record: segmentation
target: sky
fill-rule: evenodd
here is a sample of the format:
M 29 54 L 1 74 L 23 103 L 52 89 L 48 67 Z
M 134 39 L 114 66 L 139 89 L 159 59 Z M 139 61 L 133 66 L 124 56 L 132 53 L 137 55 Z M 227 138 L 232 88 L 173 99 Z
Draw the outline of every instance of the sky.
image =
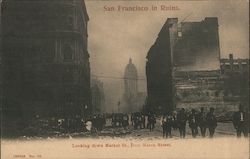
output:
M 130 58 L 132 58 L 133 62 L 137 68 L 139 78 L 143 80 L 138 80 L 139 91 L 146 92 L 146 78 L 145 72 L 146 56 L 149 49 L 153 44 L 156 39 L 159 32 L 167 18 L 176 17 L 181 21 L 201 21 L 206 17 L 218 17 L 219 25 L 220 46 L 221 56 L 223 58 L 227 58 L 229 53 L 233 53 L 235 58 L 249 58 L 249 2 L 246 0 L 230 0 L 190 1 L 142 1 L 102 0 L 85 0 L 87 11 L 90 19 L 88 25 L 88 49 L 90 54 L 91 74 L 99 76 L 101 81 L 103 80 L 106 99 L 106 111 L 115 111 L 117 106 L 118 101 L 122 98 L 123 90 L 123 80 L 118 78 L 122 78 L 124 74 L 124 70 Z M 136 7 L 134 6 L 148 7 L 149 11 L 118 11 L 117 6 L 128 7 Z M 170 10 L 164 11 L 160 10 L 161 5 L 178 7 L 178 10 Z M 109 8 L 114 7 L 115 11 L 105 11 L 105 8 Z M 151 8 L 152 5 L 157 6 L 157 10 L 152 12 Z M 103 78 L 103 76 L 108 77 L 106 76 L 117 77 L 115 78 Z

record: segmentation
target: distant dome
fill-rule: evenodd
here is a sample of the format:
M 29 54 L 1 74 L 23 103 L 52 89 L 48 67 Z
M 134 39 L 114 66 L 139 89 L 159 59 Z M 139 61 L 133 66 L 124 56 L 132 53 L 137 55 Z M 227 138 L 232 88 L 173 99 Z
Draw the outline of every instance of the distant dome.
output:
M 132 60 L 130 57 L 129 62 L 125 68 L 124 77 L 124 94 L 123 98 L 124 102 L 124 112 L 132 112 L 136 106 L 137 103 L 136 103 L 138 92 L 137 79 L 138 81 L 137 70 L 135 66 L 132 62 Z
M 125 72 L 124 77 L 127 78 L 137 79 L 137 70 L 135 66 L 132 62 L 132 60 L 130 57 L 129 61 L 129 65 L 128 63 L 125 69 Z

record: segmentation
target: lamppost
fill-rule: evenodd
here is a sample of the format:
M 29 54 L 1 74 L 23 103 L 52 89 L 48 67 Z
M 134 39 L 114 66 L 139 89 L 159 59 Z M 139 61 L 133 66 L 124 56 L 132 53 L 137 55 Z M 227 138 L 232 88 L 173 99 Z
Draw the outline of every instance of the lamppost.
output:
M 118 104 L 118 113 L 120 113 L 120 104 L 121 104 L 119 100 L 117 106 Z

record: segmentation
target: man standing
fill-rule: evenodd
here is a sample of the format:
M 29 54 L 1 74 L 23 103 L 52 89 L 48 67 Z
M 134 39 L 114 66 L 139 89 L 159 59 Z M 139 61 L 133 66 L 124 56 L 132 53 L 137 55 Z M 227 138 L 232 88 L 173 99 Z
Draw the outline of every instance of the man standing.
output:
M 171 113 L 168 113 L 166 121 L 167 121 L 166 124 L 166 138 L 170 137 L 171 139 L 172 137 L 172 133 L 171 132 L 173 125 L 174 118 L 173 117 Z
M 187 116 L 185 112 L 185 110 L 183 107 L 181 110 L 177 115 L 177 120 L 180 134 L 180 138 L 185 138 L 186 130 L 186 126 Z
M 130 119 L 132 127 L 134 124 L 134 113 L 131 113 L 131 118 Z
M 194 137 L 195 139 L 198 134 L 198 122 L 196 113 L 195 109 L 192 109 L 192 112 L 189 117 L 189 127 L 191 128 L 192 134 L 193 138 Z
M 122 121 L 122 125 L 125 130 L 129 125 L 129 119 L 128 114 L 123 114 Z
M 156 119 L 153 113 L 151 111 L 148 116 L 149 127 L 150 131 L 153 131 L 154 127 L 155 127 Z
M 241 133 L 245 134 L 244 135 L 244 137 L 247 137 L 248 135 L 248 126 L 249 126 L 247 113 L 244 111 L 244 107 L 241 105 L 239 105 L 239 111 L 234 113 L 233 118 L 233 124 L 237 132 L 237 137 L 241 137 Z
M 146 115 L 142 114 L 142 128 L 145 129 L 145 116 Z
M 199 125 L 202 137 L 204 138 L 206 133 L 206 125 L 207 127 L 206 122 L 206 112 L 205 114 L 204 109 L 203 106 L 200 110 L 202 111 L 198 114 L 198 125 Z
M 166 128 L 167 120 L 167 116 L 165 115 L 163 115 L 161 120 L 161 124 L 163 131 L 163 139 L 166 135 Z
M 207 125 L 209 130 L 209 134 L 210 138 L 212 138 L 214 134 L 215 130 L 215 129 L 217 126 L 217 120 L 214 114 L 214 108 L 212 107 L 211 106 L 210 111 L 207 115 L 206 119 L 207 121 Z
M 177 116 L 177 112 L 175 111 L 173 111 L 172 116 L 173 119 L 172 126 L 175 131 L 178 127 Z

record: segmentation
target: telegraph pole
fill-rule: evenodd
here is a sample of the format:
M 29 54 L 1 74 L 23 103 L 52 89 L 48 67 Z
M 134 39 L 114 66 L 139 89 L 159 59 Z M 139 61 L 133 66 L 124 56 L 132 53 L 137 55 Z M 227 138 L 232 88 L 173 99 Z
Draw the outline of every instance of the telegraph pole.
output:
M 118 107 L 118 113 L 120 113 L 120 101 L 119 100 L 117 105 Z

